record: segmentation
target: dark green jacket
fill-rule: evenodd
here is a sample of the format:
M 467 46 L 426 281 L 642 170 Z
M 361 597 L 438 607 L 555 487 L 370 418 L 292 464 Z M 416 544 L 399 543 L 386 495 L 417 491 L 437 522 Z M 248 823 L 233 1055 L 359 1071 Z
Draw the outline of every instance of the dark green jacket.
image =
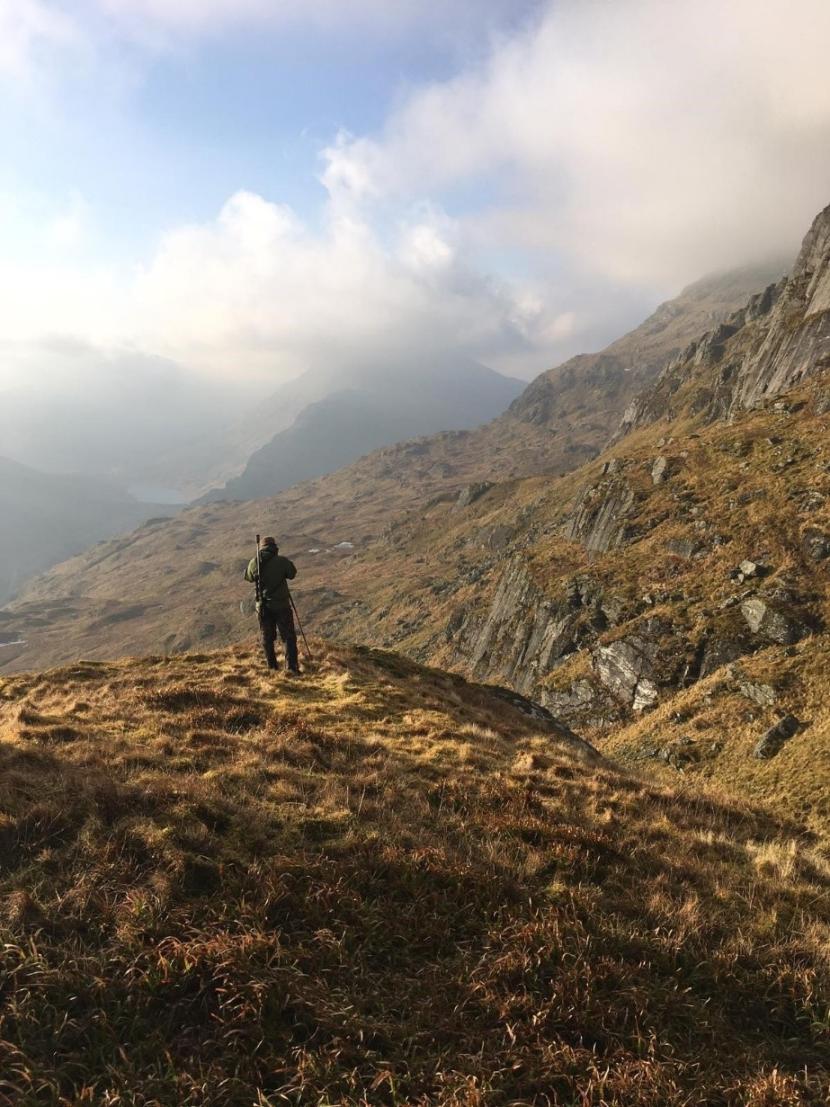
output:
M 285 557 L 278 554 L 273 547 L 263 547 L 260 552 L 262 599 L 266 607 L 273 612 L 291 607 L 287 581 L 295 578 L 297 570 L 293 563 Z M 251 583 L 255 582 L 257 573 L 257 558 L 252 558 L 247 568 L 244 579 Z

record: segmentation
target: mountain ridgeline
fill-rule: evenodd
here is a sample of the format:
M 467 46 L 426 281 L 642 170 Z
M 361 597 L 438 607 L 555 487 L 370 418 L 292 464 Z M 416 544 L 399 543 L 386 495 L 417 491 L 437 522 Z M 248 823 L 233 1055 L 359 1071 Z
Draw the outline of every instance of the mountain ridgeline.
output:
M 444 430 L 463 430 L 484 423 L 501 413 L 521 390 L 521 383 L 473 362 L 456 359 L 427 365 L 406 365 L 352 374 L 352 388 L 336 388 L 301 411 L 291 425 L 280 431 L 251 456 L 243 472 L 220 489 L 203 496 L 202 503 L 222 499 L 254 499 L 266 497 L 300 482 L 332 472 L 381 447 Z
M 720 322 L 781 274 L 782 264 L 747 269 L 697 282 L 601 354 L 576 358 L 540 377 L 497 418 L 471 430 L 454 430 L 383 447 L 345 468 L 253 504 L 217 502 L 194 508 L 165 523 L 156 519 L 138 531 L 80 556 L 36 582 L 0 618 L 0 633 L 24 643 L 0 652 L 0 666 L 20 668 L 69 660 L 79 655 L 100 657 L 159 649 L 184 650 L 197 643 L 230 643 L 246 632 L 248 624 L 238 607 L 242 536 L 264 530 L 263 518 L 273 518 L 284 549 L 301 561 L 306 601 L 312 621 L 347 605 L 365 605 L 387 574 L 361 582 L 354 596 L 346 562 L 385 541 L 384 534 L 438 499 L 454 499 L 466 485 L 570 471 L 600 452 L 634 394 L 699 332 Z M 514 400 L 516 383 L 476 366 L 453 363 L 454 376 L 434 370 L 427 375 L 432 387 L 444 380 L 434 399 L 414 397 L 401 378 L 370 369 L 355 374 L 349 404 L 339 412 L 322 399 L 331 382 L 317 374 L 304 377 L 278 401 L 263 405 L 255 433 L 261 436 L 269 419 L 284 427 L 250 462 L 245 475 L 208 499 L 246 498 L 257 490 L 273 491 L 293 474 L 334 465 L 344 444 L 356 454 L 365 452 L 364 430 L 385 437 L 413 417 L 446 426 L 446 409 L 453 409 L 458 426 L 470 425 Z M 367 418 L 372 402 L 387 410 L 378 422 Z M 352 411 L 359 417 L 356 436 L 344 416 Z M 394 577 L 400 567 L 396 551 L 387 565 Z M 361 621 L 357 635 L 373 633 L 374 624 Z M 412 575 L 413 566 L 403 563 L 403 580 Z

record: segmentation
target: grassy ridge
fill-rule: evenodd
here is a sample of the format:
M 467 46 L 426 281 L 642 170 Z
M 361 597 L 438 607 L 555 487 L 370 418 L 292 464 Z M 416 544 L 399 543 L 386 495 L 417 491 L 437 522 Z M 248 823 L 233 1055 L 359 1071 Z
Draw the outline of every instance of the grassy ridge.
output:
M 798 831 L 733 800 L 685 796 L 631 777 L 482 689 L 387 654 L 331 648 L 301 684 L 266 680 L 249 650 L 69 668 L 0 682 L 0 972 L 0 1102 L 42 1104 L 314 1104 L 567 1105 L 819 1104 L 828 1091 L 828 864 Z

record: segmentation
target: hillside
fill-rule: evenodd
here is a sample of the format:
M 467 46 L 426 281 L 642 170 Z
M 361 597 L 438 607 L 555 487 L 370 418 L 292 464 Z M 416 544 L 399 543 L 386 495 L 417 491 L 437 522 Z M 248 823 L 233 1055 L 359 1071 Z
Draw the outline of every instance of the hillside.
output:
M 425 506 L 442 497 L 452 501 L 465 486 L 485 481 L 499 482 L 540 472 L 556 474 L 572 470 L 601 451 L 635 392 L 701 329 L 733 312 L 779 273 L 779 266 L 743 270 L 697 283 L 660 308 L 643 325 L 599 354 L 576 359 L 538 379 L 505 415 L 476 430 L 448 432 L 380 449 L 342 470 L 255 504 L 215 503 L 188 511 L 167 523 L 155 520 L 129 537 L 96 547 L 32 584 L 20 601 L 0 613 L 0 633 L 25 644 L 0 651 L 0 669 L 45 666 L 82 656 L 104 658 L 124 654 L 232 643 L 250 626 L 250 614 L 240 614 L 239 602 L 246 593 L 238 583 L 254 533 L 277 532 L 284 551 L 300 563 L 303 611 L 312 623 L 367 601 L 378 587 L 414 571 L 400 542 L 391 549 L 383 538 L 393 527 L 405 530 L 408 514 L 420 519 Z M 347 565 L 377 544 L 384 562 L 379 581 L 374 558 L 371 578 L 355 567 L 353 590 Z M 363 639 L 374 632 L 361 607 L 358 628 L 343 624 L 342 633 Z
M 825 1103 L 828 1087 L 830 869 L 806 835 L 745 802 L 713 794 L 688 796 L 625 774 L 527 705 L 393 655 L 314 643 L 318 658 L 301 683 L 266 679 L 252 648 L 102 664 L 85 662 L 47 673 L 0 678 L 0 898 L 4 987 L 0 997 L 0 1093 L 9 1103 L 120 1103 L 164 1107 L 248 1107 L 253 1103 L 496 1107 L 535 1103 L 613 1107 L 771 1107 Z
M 483 488 L 474 502 L 438 503 L 392 530 L 384 548 L 370 551 L 346 578 L 356 598 L 362 579 L 376 582 L 359 608 L 361 625 L 371 627 L 375 641 L 473 675 L 509 684 L 548 705 L 553 712 L 620 755 L 650 762 L 651 771 L 714 778 L 776 803 L 781 811 L 826 833 L 830 826 L 827 692 L 830 544 L 830 382 L 826 370 L 830 348 L 823 297 L 830 265 L 830 209 L 817 217 L 791 277 L 733 318 L 682 353 L 634 406 L 644 415 L 627 419 L 627 433 L 594 462 L 558 479 L 536 478 Z M 347 630 L 356 614 L 335 612 L 323 624 L 329 634 Z M 395 578 L 383 567 L 397 564 Z
M 86 476 L 61 475 L 43 472 L 0 457 L 0 513 L 3 523 L 0 533 L 0 602 L 5 601 L 28 579 L 101 540 L 123 531 L 129 531 L 144 519 L 169 509 L 140 503 L 116 484 Z
M 572 429 L 575 417 L 584 412 L 603 424 L 605 432 L 601 445 L 615 429 L 626 405 L 654 380 L 667 364 L 703 334 L 743 307 L 750 297 L 779 282 L 790 267 L 789 262 L 778 261 L 717 274 L 698 281 L 684 289 L 678 297 L 661 305 L 644 323 L 597 354 L 580 355 L 538 377 L 511 407 L 510 414 L 523 421 L 567 432 Z
M 727 418 L 789 390 L 805 378 L 830 367 L 830 205 L 816 216 L 789 276 L 755 296 L 713 330 L 695 340 L 665 367 L 656 382 L 632 403 L 624 415 L 621 431 L 625 432 L 683 412 L 707 419 Z
M 373 640 L 424 660 L 518 688 L 600 743 L 639 718 L 640 754 L 659 758 L 675 738 L 692 738 L 684 770 L 739 781 L 755 795 L 766 795 L 773 784 L 785 813 L 830 830 L 826 785 L 830 772 L 826 735 L 830 717 L 825 677 L 830 619 L 830 458 L 826 450 L 830 411 L 825 402 L 828 381 L 820 377 L 740 418 L 665 438 L 663 426 L 645 429 L 619 443 L 593 464 L 555 481 L 537 478 L 493 486 L 467 507 L 441 502 L 392 531 L 385 544 L 345 567 L 339 585 L 361 607 L 323 619 L 327 633 L 370 627 Z M 753 747 L 781 715 L 792 713 L 802 722 L 799 733 L 769 765 L 752 757 Z
M 443 431 L 476 427 L 499 415 L 519 393 L 523 385 L 476 363 L 462 360 L 421 365 L 387 367 L 378 373 L 365 371 L 340 384 L 332 383 L 330 391 L 319 400 L 304 407 L 291 424 L 274 435 L 251 456 L 241 474 L 202 498 L 204 503 L 222 499 L 256 499 L 270 496 L 295 484 L 336 471 L 371 451 L 402 441 Z M 283 390 L 287 405 L 293 401 L 291 382 Z

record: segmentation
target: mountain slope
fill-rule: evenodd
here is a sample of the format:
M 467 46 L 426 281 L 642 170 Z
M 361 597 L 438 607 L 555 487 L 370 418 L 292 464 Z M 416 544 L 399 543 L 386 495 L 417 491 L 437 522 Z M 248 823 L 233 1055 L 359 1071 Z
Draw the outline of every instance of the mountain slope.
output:
M 521 384 L 474 363 L 451 363 L 423 368 L 414 367 L 404 374 L 399 367 L 386 373 L 358 374 L 351 389 L 336 388 L 322 399 L 305 407 L 289 427 L 282 430 L 251 456 L 243 472 L 219 489 L 204 496 L 202 503 L 222 499 L 263 499 L 302 481 L 334 471 L 377 448 L 443 430 L 469 428 L 488 421 L 504 410 L 521 388 Z M 291 384 L 285 390 L 290 403 Z
M 3 994 L 0 998 L 0 1093 L 13 1102 L 91 1102 L 240 1107 L 256 1102 L 462 1105 L 576 1102 L 608 1107 L 776 1107 L 824 1104 L 828 1085 L 828 863 L 795 829 L 746 804 L 712 794 L 689 797 L 623 774 L 560 729 L 483 689 L 391 655 L 315 644 L 317 659 L 301 684 L 267 679 L 251 650 L 75 666 L 41 675 L 0 679 L 0 812 Z
M 0 534 L 0 603 L 8 598 L 29 578 L 100 540 L 108 538 L 120 530 L 129 531 L 142 520 L 165 509 L 138 502 L 116 485 L 89 477 L 59 475 L 42 472 L 0 457 L 0 514 L 4 522 Z
M 687 287 L 678 297 L 659 306 L 645 322 L 597 354 L 581 355 L 538 377 L 511 408 L 511 414 L 525 421 L 549 426 L 570 421 L 581 409 L 571 397 L 575 387 L 584 391 L 581 401 L 594 417 L 612 416 L 608 434 L 613 431 L 624 409 L 623 397 L 632 398 L 645 388 L 669 362 L 702 334 L 709 331 L 734 311 L 742 309 L 748 299 L 779 280 L 789 268 L 789 263 L 781 261 L 739 269 L 704 278 Z
M 601 354 L 571 361 L 528 387 L 523 401 L 491 423 L 471 431 L 455 431 L 383 448 L 342 470 L 255 504 L 217 503 L 185 512 L 167 524 L 143 527 L 133 535 L 72 560 L 32 585 L 20 602 L 0 614 L 0 631 L 28 643 L 0 659 L 0 667 L 33 667 L 84 656 L 109 657 L 129 652 L 188 649 L 197 643 L 228 644 L 244 633 L 251 616 L 240 612 L 238 603 L 246 594 L 239 581 L 253 534 L 272 531 L 279 534 L 284 551 L 299 561 L 303 612 L 312 622 L 352 610 L 356 621 L 341 619 L 341 632 L 362 637 L 375 632 L 367 617 L 371 592 L 393 589 L 396 579 L 410 579 L 414 555 L 402 541 L 410 514 L 417 519 L 434 500 L 454 500 L 464 486 L 543 473 L 557 474 L 572 470 L 601 450 L 617 424 L 638 382 L 655 374 L 666 356 L 685 345 L 691 328 L 727 316 L 777 272 L 763 267 L 698 282 L 605 352 L 614 365 L 605 373 Z M 345 562 L 364 556 L 374 545 L 378 551 L 370 573 L 361 572 L 359 560 L 350 579 Z M 394 531 L 398 536 L 391 548 L 383 536 Z M 537 393 L 541 386 L 547 398 L 541 410 Z M 636 367 L 640 356 L 645 359 L 642 373 Z
M 830 415 L 826 314 L 820 300 L 830 257 L 830 208 L 813 225 L 791 278 L 732 319 L 725 340 L 721 328 L 702 338 L 672 364 L 638 404 L 645 417 L 598 460 L 554 482 L 542 477 L 487 488 L 471 505 L 438 503 L 390 533 L 386 548 L 370 551 L 341 585 L 347 596 L 358 596 L 359 578 L 378 582 L 360 606 L 360 619 L 377 641 L 486 679 L 509 683 L 626 756 L 658 760 L 653 771 L 684 772 L 722 780 L 765 798 L 826 834 L 830 828 L 826 791 L 830 768 L 825 740 L 830 720 L 825 678 L 830 620 L 830 460 L 826 452 Z M 348 629 L 345 603 L 323 623 L 329 633 Z M 383 568 L 389 560 L 398 566 L 394 579 Z M 770 347 L 784 352 L 765 361 Z
M 738 782 L 754 795 L 777 795 L 783 812 L 830 833 L 830 807 L 826 800 L 830 761 L 822 736 L 830 725 L 830 706 L 823 674 L 830 657 L 830 459 L 825 446 L 830 428 L 830 406 L 824 407 L 830 381 L 819 376 L 761 410 L 666 439 L 664 424 L 627 437 L 593 463 L 556 481 L 534 478 L 494 486 L 468 507 L 440 502 L 391 531 L 386 543 L 346 566 L 337 584 L 345 599 L 320 622 L 330 634 L 357 628 L 376 642 L 483 679 L 506 683 L 539 700 L 594 741 L 603 743 L 637 720 L 641 755 L 672 760 L 671 741 L 689 738 L 685 771 Z M 786 713 L 800 720 L 798 732 L 770 764 L 752 757 L 756 743 Z M 753 702 L 757 682 L 766 687 Z

